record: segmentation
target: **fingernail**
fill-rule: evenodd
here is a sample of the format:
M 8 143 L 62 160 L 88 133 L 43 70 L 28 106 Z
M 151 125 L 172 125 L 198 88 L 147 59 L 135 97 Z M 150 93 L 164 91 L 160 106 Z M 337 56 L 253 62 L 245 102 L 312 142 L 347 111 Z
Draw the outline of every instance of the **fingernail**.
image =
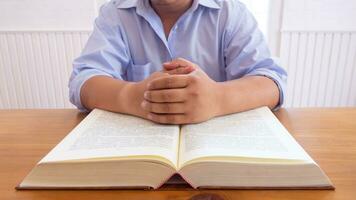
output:
M 148 96 L 148 92 L 145 92 L 144 94 L 144 98 L 146 98 L 147 100 Z

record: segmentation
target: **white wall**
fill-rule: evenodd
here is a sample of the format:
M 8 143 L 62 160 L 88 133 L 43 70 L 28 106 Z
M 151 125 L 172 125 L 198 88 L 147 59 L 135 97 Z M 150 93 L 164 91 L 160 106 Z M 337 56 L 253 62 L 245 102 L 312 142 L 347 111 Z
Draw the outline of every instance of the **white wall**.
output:
M 303 31 L 301 30 L 310 31 L 356 31 L 356 1 L 354 0 L 285 0 L 284 7 L 282 30 L 285 31 Z
M 4 1 L 0 1 L 0 108 L 55 108 L 72 107 L 68 99 L 68 89 L 67 84 L 72 68 L 71 64 L 73 59 L 78 55 L 86 42 L 92 27 L 92 23 L 97 13 L 97 6 L 101 3 L 94 0 L 22 0 L 8 0 Z
M 281 47 L 280 54 L 283 67 L 284 65 L 289 73 L 289 78 L 287 92 L 286 106 L 295 107 L 302 107 L 315 106 L 319 107 L 356 106 L 356 25 L 355 21 L 356 17 L 356 1 L 350 0 L 284 0 L 284 6 L 283 19 L 281 35 Z
M 77 30 L 90 30 L 92 26 L 92 22 L 97 12 L 97 2 L 93 0 L 23 0 L 2 0 L 0 3 L 0 30 L 3 31 L 35 31 L 68 30 L 72 31 Z
M 0 32 L 0 108 L 57 108 L 72 107 L 68 99 L 68 89 L 67 85 L 72 68 L 71 64 L 73 59 L 78 56 L 89 35 L 88 31 L 18 31 L 12 32 Z

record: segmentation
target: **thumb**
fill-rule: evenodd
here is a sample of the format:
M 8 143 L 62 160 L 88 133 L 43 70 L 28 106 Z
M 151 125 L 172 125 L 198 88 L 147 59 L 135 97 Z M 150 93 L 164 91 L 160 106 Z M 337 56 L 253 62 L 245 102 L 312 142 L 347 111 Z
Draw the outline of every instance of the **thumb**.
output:
M 179 75 L 188 74 L 194 72 L 196 69 L 192 66 L 188 66 L 186 67 L 179 67 L 168 71 L 164 71 L 167 73 L 171 75 Z
M 177 62 L 165 62 L 167 63 L 163 63 L 163 68 L 167 71 L 173 70 L 182 66 Z

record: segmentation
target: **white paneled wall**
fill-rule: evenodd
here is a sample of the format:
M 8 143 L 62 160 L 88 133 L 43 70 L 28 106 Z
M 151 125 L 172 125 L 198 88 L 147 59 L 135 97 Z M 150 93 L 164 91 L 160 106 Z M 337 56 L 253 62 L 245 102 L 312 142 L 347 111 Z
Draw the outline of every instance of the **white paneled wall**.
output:
M 287 93 L 286 106 L 291 107 L 307 107 L 305 106 L 321 107 L 356 106 L 356 32 L 308 32 L 284 31 L 282 35 L 281 57 L 282 65 L 285 66 L 289 74 Z
M 80 31 L 72 32 L 68 31 L 48 32 L 43 31 L 39 32 L 27 32 L 0 32 L 0 108 L 56 108 L 71 107 L 68 98 L 68 81 L 72 68 L 71 64 L 73 59 L 78 55 L 85 44 L 89 35 L 87 31 L 82 32 Z
M 72 61 L 80 52 L 86 42 L 92 28 L 93 20 L 97 14 L 98 6 L 104 1 L 100 0 L 28 0 L 22 0 L 20 1 L 0 1 L 0 108 L 57 108 L 72 107 L 68 99 L 68 82 L 70 74 L 72 70 Z
M 289 74 L 286 103 L 286 107 L 341 107 L 356 106 L 356 24 L 354 19 L 356 19 L 356 1 L 344 0 L 283 0 L 283 16 L 281 37 L 280 56 L 282 61 L 282 65 L 286 68 Z

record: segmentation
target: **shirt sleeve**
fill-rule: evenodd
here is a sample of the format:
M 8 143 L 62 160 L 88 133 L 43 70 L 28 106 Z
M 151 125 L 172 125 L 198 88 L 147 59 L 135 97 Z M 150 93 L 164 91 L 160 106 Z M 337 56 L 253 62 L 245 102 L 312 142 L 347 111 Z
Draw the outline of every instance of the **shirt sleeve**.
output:
M 86 81 L 91 78 L 98 75 L 107 76 L 123 80 L 127 66 L 129 62 L 127 49 L 122 36 L 119 25 L 113 23 L 113 15 L 115 14 L 108 3 L 101 8 L 100 13 L 95 22 L 93 31 L 87 42 L 87 43 L 80 56 L 73 61 L 73 70 L 69 82 L 69 97 L 71 102 L 81 111 L 86 111 L 81 102 L 80 94 L 81 88 Z
M 264 76 L 273 80 L 279 88 L 279 103 L 275 110 L 282 106 L 284 100 L 287 75 L 286 71 L 275 62 L 272 58 L 267 44 L 262 33 L 259 29 L 256 21 L 253 16 L 242 3 L 237 3 L 231 7 L 233 11 L 229 18 L 230 22 L 228 24 L 226 32 L 224 53 L 226 62 L 226 75 L 228 80 L 232 80 L 247 76 Z

